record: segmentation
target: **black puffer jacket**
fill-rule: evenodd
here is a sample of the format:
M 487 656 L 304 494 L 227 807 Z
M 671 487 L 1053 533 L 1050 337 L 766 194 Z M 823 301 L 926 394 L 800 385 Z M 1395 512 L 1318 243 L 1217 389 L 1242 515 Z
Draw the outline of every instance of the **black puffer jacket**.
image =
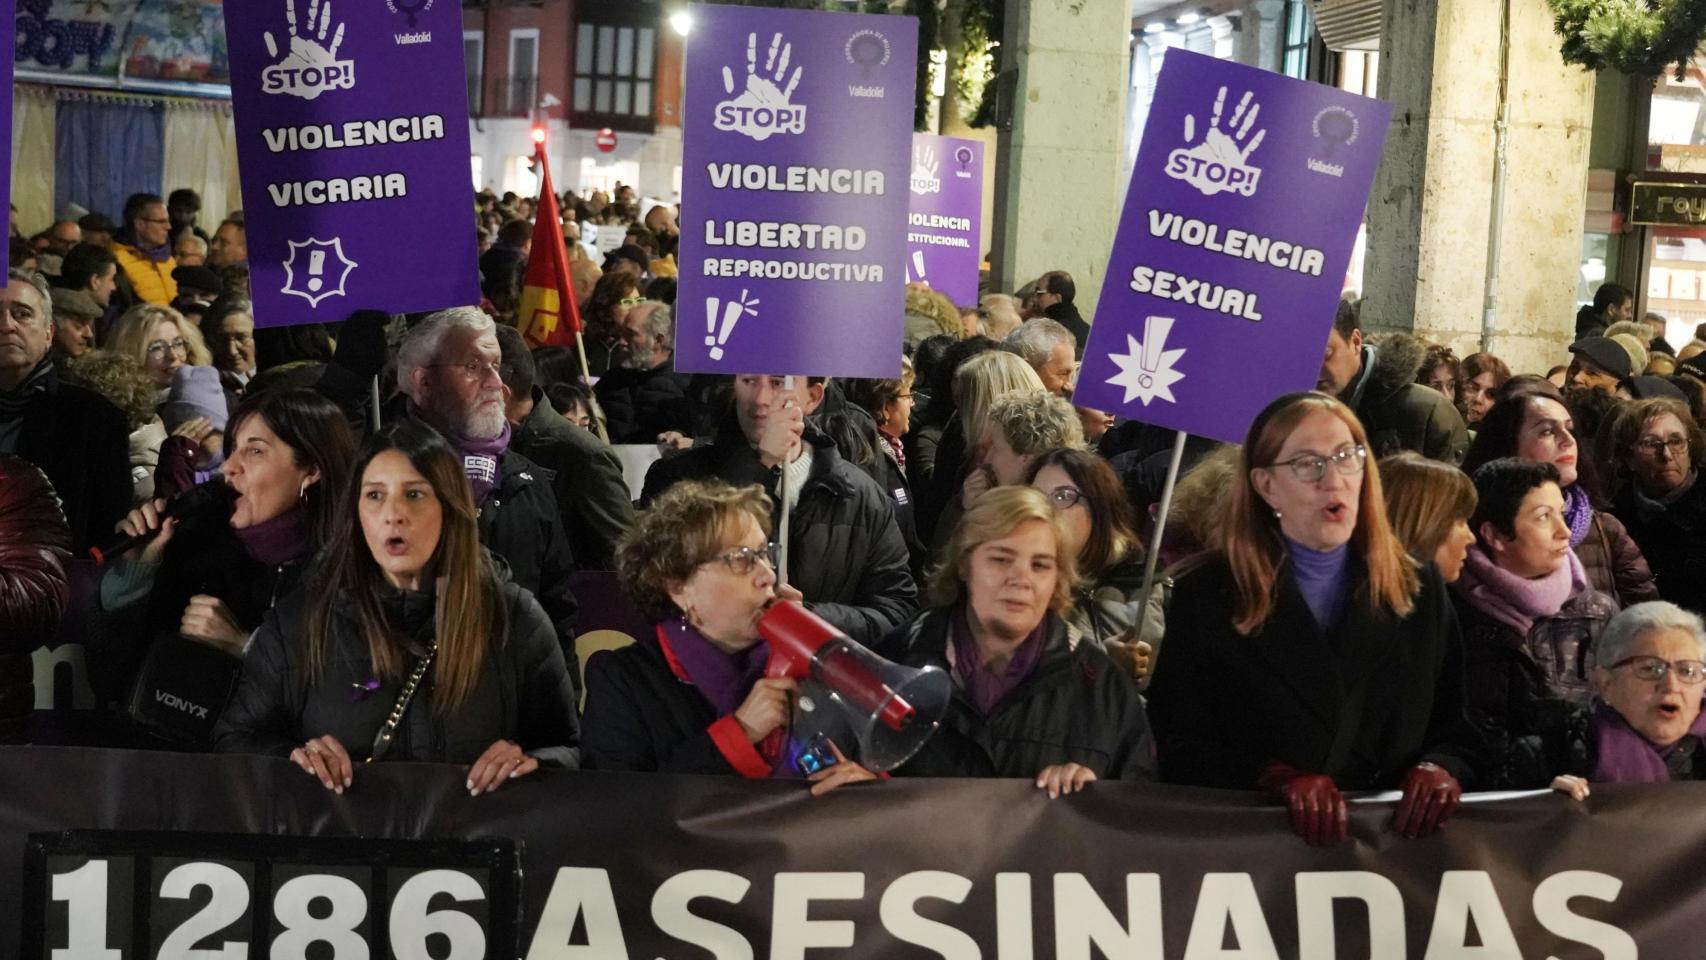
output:
M 252 641 L 237 690 L 214 732 L 216 751 L 286 756 L 309 737 L 333 735 L 359 763 L 369 755 L 373 740 L 396 703 L 403 679 L 388 680 L 366 695 L 351 694 L 375 675 L 353 598 L 341 594 L 335 605 L 336 626 L 319 680 L 310 683 L 303 641 L 311 608 L 309 591 L 296 591 L 269 613 Z M 507 624 L 505 639 L 489 652 L 470 700 L 449 712 L 434 710 L 431 671 L 409 706 L 386 759 L 466 764 L 476 760 L 495 740 L 511 740 L 546 764 L 569 767 L 578 765 L 578 727 L 572 686 L 552 626 L 531 594 L 513 584 L 503 584 L 500 597 Z M 384 604 L 389 622 L 424 648 L 433 632 L 433 598 L 426 594 L 391 593 Z
M 25 721 L 34 706 L 32 652 L 53 637 L 67 602 L 69 586 L 65 566 L 69 559 L 70 531 L 53 489 L 40 469 L 19 458 L 0 455 L 0 741 L 12 741 L 21 736 Z
M 916 606 L 917 589 L 909 568 L 909 555 L 888 496 L 867 474 L 842 460 L 830 439 L 809 427 L 803 435 L 813 450 L 813 463 L 790 522 L 789 583 L 800 591 L 812 611 L 868 647 L 906 621 Z M 754 449 L 738 440 L 698 447 L 654 464 L 648 472 L 641 501 L 645 505 L 680 480 L 717 478 L 734 485 L 759 484 L 774 497 L 781 470 L 763 467 Z
M 513 582 L 536 597 L 556 628 L 565 656 L 573 656 L 577 603 L 569 587 L 574 565 L 552 485 L 554 474 L 511 449 L 499 460 L 500 484 L 479 508 L 478 524 L 482 544 L 507 563 Z
M 1077 633 L 1052 614 L 1048 614 L 1044 653 L 1030 673 L 984 717 L 957 687 L 943 723 L 918 754 L 896 772 L 906 776 L 1032 778 L 1049 765 L 1074 762 L 1090 768 L 1101 779 L 1152 780 L 1155 776 L 1154 748 L 1142 700 L 1135 683 L 1115 667 L 1098 647 L 1079 641 Z M 885 641 L 883 649 L 909 667 L 935 666 L 952 674 L 947 657 L 954 608 L 930 609 Z
M 1425 358 L 1426 345 L 1412 337 L 1393 333 L 1376 345 L 1364 346 L 1362 371 L 1340 398 L 1353 408 L 1366 430 L 1371 446 L 1370 455 L 1379 458 L 1408 449 L 1429 458 L 1453 464 L 1461 463 L 1469 443 L 1467 428 L 1458 410 L 1440 392 L 1414 382 Z
M 588 769 L 655 771 L 733 776 L 739 773 L 719 749 L 711 728 L 720 719 L 716 709 L 694 685 L 680 679 L 670 667 L 654 631 L 648 631 L 629 646 L 595 654 L 587 663 L 587 697 L 584 718 L 584 762 Z
M 1645 514 L 1638 508 L 1633 487 L 1627 484 L 1614 499 L 1612 511 L 1622 522 L 1651 569 L 1662 598 L 1697 613 L 1706 614 L 1706 482 L 1697 479 L 1691 489 L 1661 512 Z
M 674 430 L 692 437 L 695 420 L 688 394 L 690 375 L 675 372 L 673 358 L 650 370 L 633 370 L 614 367 L 598 379 L 594 392 L 605 413 L 611 442 L 621 444 L 649 444 L 655 442 L 659 434 Z

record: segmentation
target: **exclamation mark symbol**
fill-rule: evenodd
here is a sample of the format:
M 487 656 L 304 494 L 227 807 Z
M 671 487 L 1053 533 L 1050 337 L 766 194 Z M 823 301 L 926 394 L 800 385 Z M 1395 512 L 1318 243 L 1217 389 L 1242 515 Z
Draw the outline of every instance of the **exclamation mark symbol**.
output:
M 1153 386 L 1155 373 L 1159 368 L 1167 337 L 1174 320 L 1170 318 L 1151 316 L 1145 320 L 1145 334 L 1140 361 L 1140 366 L 1143 371 L 1139 378 L 1140 385 L 1147 390 Z
M 756 316 L 756 312 L 753 308 L 760 304 L 759 300 L 747 300 L 748 290 L 742 289 L 740 299 L 721 304 L 719 325 L 719 301 L 715 298 L 707 298 L 707 329 L 715 329 L 714 336 L 707 335 L 707 345 L 711 347 L 709 353 L 712 360 L 720 360 L 724 355 L 724 348 L 742 314 Z
M 912 253 L 908 282 L 927 282 L 923 250 L 917 250 Z
M 310 291 L 317 292 L 324 286 L 323 278 L 325 257 L 325 250 L 310 251 L 308 269 L 309 278 L 306 285 Z

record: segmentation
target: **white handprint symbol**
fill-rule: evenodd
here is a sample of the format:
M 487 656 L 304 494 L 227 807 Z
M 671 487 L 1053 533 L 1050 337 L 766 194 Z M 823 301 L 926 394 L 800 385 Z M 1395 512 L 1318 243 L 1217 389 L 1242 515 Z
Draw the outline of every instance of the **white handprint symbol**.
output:
M 791 46 L 779 32 L 773 35 L 761 73 L 758 62 L 756 33 L 749 33 L 746 55 L 747 76 L 744 87 L 734 99 L 718 103 L 715 115 L 715 127 L 720 130 L 739 132 L 761 142 L 776 133 L 804 133 L 806 106 L 791 104 L 790 100 L 801 82 L 804 66 L 796 65 L 790 77 L 788 68 L 792 55 Z M 725 91 L 732 96 L 737 92 L 736 80 L 731 68 L 725 65 L 722 69 Z
M 1208 129 L 1201 142 L 1191 145 L 1195 137 L 1196 117 L 1187 114 L 1184 121 L 1184 139 L 1187 147 L 1174 150 L 1169 156 L 1166 172 L 1170 176 L 1190 183 L 1208 196 L 1228 191 L 1250 196 L 1255 193 L 1261 170 L 1249 164 L 1248 159 L 1265 140 L 1265 130 L 1253 130 L 1261 107 L 1252 103 L 1252 93 L 1246 92 L 1236 106 L 1224 130 L 1221 125 L 1228 88 L 1221 86 L 1218 91 Z
M 266 92 L 292 95 L 311 100 L 328 90 L 354 88 L 354 61 L 336 59 L 344 35 L 344 25 L 340 23 L 333 34 L 331 27 L 331 0 L 309 0 L 305 21 L 299 26 L 295 0 L 286 0 L 286 18 L 289 29 L 288 50 L 283 59 L 263 71 L 263 88 Z M 280 57 L 279 46 L 269 30 L 262 36 L 270 57 Z
M 918 195 L 940 192 L 941 184 L 937 172 L 939 165 L 932 146 L 925 144 L 920 144 L 915 148 L 911 176 L 911 190 Z

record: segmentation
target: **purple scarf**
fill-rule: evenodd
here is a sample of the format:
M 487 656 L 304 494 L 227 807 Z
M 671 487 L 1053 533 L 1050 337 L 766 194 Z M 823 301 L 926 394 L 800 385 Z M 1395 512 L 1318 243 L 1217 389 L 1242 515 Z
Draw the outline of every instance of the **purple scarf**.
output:
M 1564 515 L 1570 529 L 1570 545 L 1573 551 L 1584 541 L 1590 530 L 1594 515 L 1588 495 L 1578 482 L 1572 485 L 1564 491 L 1565 503 Z
M 730 654 L 720 649 L 681 618 L 659 625 L 660 636 L 691 683 L 709 701 L 720 717 L 734 714 L 763 674 L 769 655 L 769 645 L 759 642 L 736 654 Z
M 1469 547 L 1462 575 L 1451 587 L 1481 613 L 1517 631 L 1525 638 L 1536 620 L 1556 616 L 1565 604 L 1587 590 L 1586 572 L 1572 550 L 1568 555 L 1566 564 L 1553 573 L 1538 579 L 1525 579 L 1497 567 L 1477 543 Z
M 1667 759 L 1676 749 L 1691 749 L 1693 744 L 1706 737 L 1706 709 L 1697 717 L 1684 737 L 1668 747 L 1658 747 L 1629 725 L 1619 713 L 1604 703 L 1596 701 L 1592 726 L 1596 752 L 1596 761 L 1591 781 L 1596 782 L 1627 783 L 1665 783 L 1671 779 Z
M 275 567 L 307 554 L 311 547 L 311 538 L 306 510 L 298 503 L 277 516 L 266 521 L 233 531 L 246 553 L 253 559 L 270 567 Z
M 954 676 L 980 713 L 986 716 L 1030 674 L 1040 660 L 1050 619 L 1048 614 L 1016 649 L 1002 674 L 983 667 L 963 604 L 954 613 L 950 629 Z
M 471 485 L 476 505 L 482 505 L 501 480 L 499 462 L 510 442 L 512 433 L 510 424 L 506 421 L 500 434 L 493 438 L 468 438 L 458 435 L 446 434 L 447 439 L 458 454 Z

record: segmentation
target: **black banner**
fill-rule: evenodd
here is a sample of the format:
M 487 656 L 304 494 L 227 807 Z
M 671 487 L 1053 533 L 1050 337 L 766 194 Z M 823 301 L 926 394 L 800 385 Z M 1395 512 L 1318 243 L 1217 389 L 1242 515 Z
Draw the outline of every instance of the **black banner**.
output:
M 276 850 L 190 834 L 255 834 L 288 838 L 515 841 L 523 867 L 518 955 L 532 960 L 926 958 L 1009 960 L 1254 960 L 1279 957 L 1462 960 L 1682 958 L 1699 954 L 1706 920 L 1706 784 L 1596 789 L 1585 804 L 1557 795 L 1472 799 L 1438 837 L 1412 842 L 1389 831 L 1389 803 L 1353 803 L 1351 843 L 1315 851 L 1287 831 L 1283 813 L 1249 795 L 1123 784 L 1097 784 L 1054 802 L 1025 781 L 891 781 L 862 784 L 813 800 L 798 783 L 649 775 L 543 772 L 470 798 L 457 768 L 399 764 L 359 768 L 352 788 L 336 797 L 287 762 L 264 759 L 50 748 L 0 748 L 0 932 L 0 956 L 21 953 L 25 928 L 47 930 L 45 947 L 64 948 L 66 901 L 91 874 L 53 883 L 88 862 L 37 854 L 42 875 L 25 890 L 30 836 L 72 830 L 171 832 L 127 850 L 152 860 L 152 884 L 130 884 L 139 900 L 156 895 L 162 872 L 199 857 L 252 863 L 271 862 L 272 884 L 307 874 L 373 878 L 360 844 L 277 841 Z M 276 920 L 250 923 L 249 957 L 365 957 L 299 936 L 280 953 Z M 363 943 L 374 959 L 478 956 L 447 937 L 410 937 L 410 945 Z M 449 916 L 482 899 L 447 888 L 418 891 L 409 908 Z M 413 852 L 388 848 L 412 872 L 434 869 L 432 843 Z M 396 913 L 395 889 L 415 874 L 392 872 L 387 894 L 365 898 Z M 451 846 L 437 868 L 469 871 L 468 852 Z M 211 952 L 238 940 L 223 934 L 183 945 Z M 114 944 L 101 960 L 143 958 Z M 196 879 L 228 875 L 195 867 L 178 888 Z

